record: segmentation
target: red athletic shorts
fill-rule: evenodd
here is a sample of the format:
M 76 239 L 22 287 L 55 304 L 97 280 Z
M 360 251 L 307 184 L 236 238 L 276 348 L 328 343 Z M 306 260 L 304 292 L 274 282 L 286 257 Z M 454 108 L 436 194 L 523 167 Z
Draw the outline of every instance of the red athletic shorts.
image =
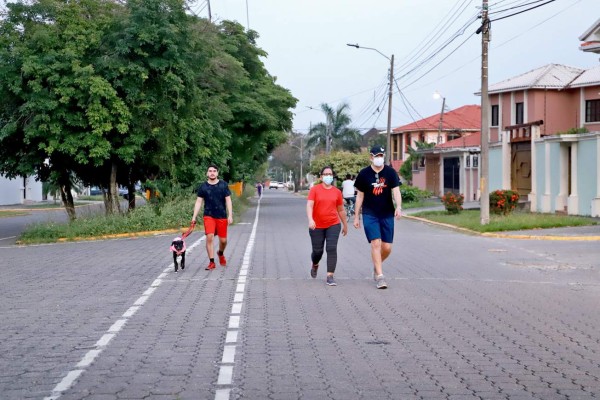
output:
M 216 219 L 212 217 L 208 216 L 204 216 L 203 219 L 205 230 L 205 234 L 214 234 L 222 238 L 226 238 L 227 234 L 228 220 L 226 219 Z

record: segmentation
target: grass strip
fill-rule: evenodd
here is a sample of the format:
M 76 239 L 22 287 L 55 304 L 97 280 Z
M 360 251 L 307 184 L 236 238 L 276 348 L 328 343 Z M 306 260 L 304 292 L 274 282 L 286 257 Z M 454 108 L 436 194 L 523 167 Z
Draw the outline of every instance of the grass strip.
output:
M 486 232 L 497 232 L 566 227 L 598 225 L 597 221 L 591 217 L 536 213 L 532 213 L 520 211 L 514 212 L 508 215 L 497 215 L 491 214 L 489 224 L 485 225 L 481 225 L 480 220 L 480 210 L 464 210 L 458 214 L 450 214 L 445 211 L 426 211 L 413 214 L 415 216 L 433 221 L 456 226 L 483 233 Z

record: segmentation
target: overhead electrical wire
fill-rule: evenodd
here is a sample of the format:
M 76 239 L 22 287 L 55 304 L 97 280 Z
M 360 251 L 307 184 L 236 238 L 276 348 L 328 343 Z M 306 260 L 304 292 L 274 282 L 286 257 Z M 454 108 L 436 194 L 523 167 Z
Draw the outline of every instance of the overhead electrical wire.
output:
M 544 3 L 541 4 L 512 14 L 498 18 L 496 18 L 489 21 L 491 22 L 497 21 L 514 16 L 538 8 L 553 2 L 557 0 L 549 0 Z

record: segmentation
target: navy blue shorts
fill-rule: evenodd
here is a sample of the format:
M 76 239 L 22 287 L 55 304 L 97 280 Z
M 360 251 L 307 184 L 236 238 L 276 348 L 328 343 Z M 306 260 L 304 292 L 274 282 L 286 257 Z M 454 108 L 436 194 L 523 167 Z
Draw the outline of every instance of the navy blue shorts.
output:
M 379 239 L 386 243 L 393 243 L 394 231 L 394 216 L 381 218 L 368 214 L 363 214 L 363 222 L 364 230 L 369 244 L 372 240 Z

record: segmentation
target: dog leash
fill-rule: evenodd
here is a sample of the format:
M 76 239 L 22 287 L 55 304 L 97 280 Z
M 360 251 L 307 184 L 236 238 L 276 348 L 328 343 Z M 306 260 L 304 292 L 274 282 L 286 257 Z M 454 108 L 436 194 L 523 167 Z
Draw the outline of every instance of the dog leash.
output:
M 196 221 L 192 221 L 189 228 L 188 229 L 181 237 L 183 239 L 184 239 L 191 234 L 194 229 L 195 225 L 196 225 Z

